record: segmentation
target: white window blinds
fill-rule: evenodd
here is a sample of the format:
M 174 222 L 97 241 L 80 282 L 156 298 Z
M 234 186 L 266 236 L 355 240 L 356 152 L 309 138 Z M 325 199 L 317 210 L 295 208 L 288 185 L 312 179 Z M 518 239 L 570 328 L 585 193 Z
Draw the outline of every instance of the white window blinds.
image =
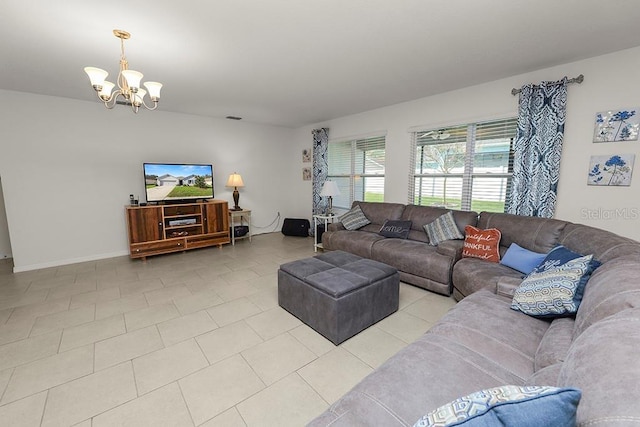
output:
M 508 196 L 513 158 L 511 150 L 512 142 L 516 135 L 517 123 L 515 118 L 470 124 L 439 129 L 421 131 L 413 133 L 414 144 L 410 184 L 409 203 L 421 205 L 438 206 L 464 210 L 504 212 L 505 201 Z
M 333 198 L 333 206 L 336 208 L 349 209 L 354 200 L 363 201 L 384 201 L 385 149 L 385 136 L 380 136 L 344 141 L 328 142 L 328 178 L 336 182 L 342 195 Z

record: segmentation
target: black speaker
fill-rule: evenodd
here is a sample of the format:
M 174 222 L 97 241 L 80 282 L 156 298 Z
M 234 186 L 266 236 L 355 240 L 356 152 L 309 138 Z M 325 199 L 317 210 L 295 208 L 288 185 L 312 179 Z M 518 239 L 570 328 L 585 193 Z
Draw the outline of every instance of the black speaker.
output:
M 283 223 L 282 232 L 284 235 L 288 236 L 309 237 L 309 232 L 310 224 L 309 220 L 305 219 L 285 218 Z
M 233 234 L 235 238 L 242 237 L 248 234 L 250 228 L 246 225 L 237 225 L 239 226 L 234 226 L 232 230 L 230 230 Z

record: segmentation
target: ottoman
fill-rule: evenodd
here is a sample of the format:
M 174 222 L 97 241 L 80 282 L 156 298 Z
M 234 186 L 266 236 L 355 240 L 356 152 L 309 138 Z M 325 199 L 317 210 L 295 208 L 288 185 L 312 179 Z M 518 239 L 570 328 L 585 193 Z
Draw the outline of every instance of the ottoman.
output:
M 399 274 L 396 269 L 385 264 L 341 251 L 332 251 L 309 258 L 282 264 L 278 272 L 278 301 L 279 305 L 319 333 L 337 345 L 399 309 Z

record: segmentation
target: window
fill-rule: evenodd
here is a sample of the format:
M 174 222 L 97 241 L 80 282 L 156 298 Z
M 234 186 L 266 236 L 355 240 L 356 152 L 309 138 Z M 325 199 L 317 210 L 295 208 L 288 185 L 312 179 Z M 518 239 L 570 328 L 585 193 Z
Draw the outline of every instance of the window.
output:
M 517 119 L 512 118 L 501 120 L 457 126 L 433 130 L 421 131 L 413 133 L 415 159 L 411 160 L 412 176 L 409 195 L 409 202 L 418 205 L 439 206 L 454 209 L 480 211 L 504 212 L 507 198 L 509 194 L 512 173 L 513 157 L 512 145 L 517 132 Z
M 384 198 L 385 150 L 385 136 L 380 136 L 362 139 L 328 142 L 328 178 L 336 182 L 342 195 L 333 198 L 333 206 L 336 208 L 349 209 L 354 201 L 361 201 L 382 202 Z

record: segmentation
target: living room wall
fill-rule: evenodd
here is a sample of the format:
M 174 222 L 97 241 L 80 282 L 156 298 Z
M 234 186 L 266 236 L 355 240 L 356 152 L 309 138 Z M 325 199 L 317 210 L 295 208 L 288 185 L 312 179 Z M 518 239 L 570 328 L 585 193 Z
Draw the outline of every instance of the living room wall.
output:
M 527 83 L 537 83 L 543 80 L 558 80 L 564 76 L 573 77 L 584 73 L 584 83 L 570 85 L 568 91 L 567 113 L 556 214 L 557 218 L 598 227 L 640 240 L 640 169 L 636 171 L 630 187 L 608 187 L 586 186 L 590 155 L 636 154 L 636 168 L 640 168 L 640 141 L 593 144 L 594 121 L 596 112 L 626 108 L 640 107 L 640 88 L 637 77 L 640 66 L 640 47 L 614 53 L 537 71 L 500 80 L 315 124 L 297 129 L 295 139 L 299 150 L 311 146 L 311 129 L 328 126 L 330 139 L 345 139 L 378 131 L 386 133 L 385 201 L 407 203 L 410 141 L 410 131 L 435 128 L 505 117 L 517 117 L 518 97 L 510 94 L 511 89 Z M 311 184 L 301 181 L 297 190 L 307 198 L 306 204 L 300 203 L 296 214 L 308 216 L 311 209 Z
M 166 112 L 161 109 L 153 112 L 143 111 L 135 115 L 127 108 L 121 106 L 107 111 L 99 102 L 88 102 L 9 91 L 0 91 L 0 112 L 2 116 L 0 170 L 15 272 L 129 254 L 123 207 L 129 202 L 129 194 L 134 194 L 144 201 L 142 162 L 174 162 L 211 163 L 214 167 L 215 197 L 232 203 L 231 189 L 225 187 L 227 176 L 235 171 L 242 175 L 245 185 L 240 191 L 240 206 L 253 210 L 253 224 L 263 227 L 271 223 L 279 211 L 284 215 L 293 202 L 276 189 L 284 189 L 293 178 L 294 170 L 279 167 L 282 154 L 290 147 L 293 130 L 285 128 Z M 274 226 L 253 229 L 255 233 L 274 231 Z

